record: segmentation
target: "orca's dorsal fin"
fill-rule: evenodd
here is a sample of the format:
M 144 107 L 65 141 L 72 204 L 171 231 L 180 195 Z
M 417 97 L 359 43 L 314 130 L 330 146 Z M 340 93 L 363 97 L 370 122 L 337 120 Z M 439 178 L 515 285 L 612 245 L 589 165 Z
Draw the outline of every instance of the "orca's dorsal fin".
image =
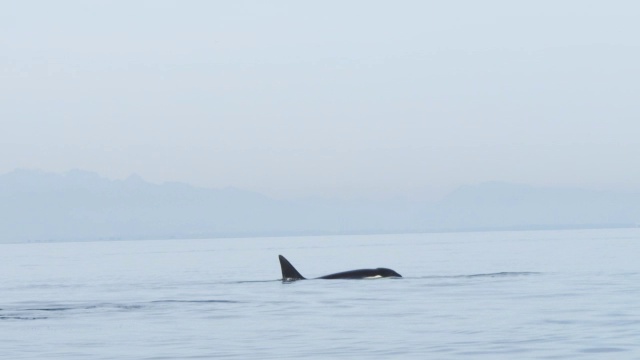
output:
M 279 255 L 279 259 L 281 267 L 282 275 L 282 280 L 287 281 L 305 279 L 294 267 L 288 260 L 281 255 Z

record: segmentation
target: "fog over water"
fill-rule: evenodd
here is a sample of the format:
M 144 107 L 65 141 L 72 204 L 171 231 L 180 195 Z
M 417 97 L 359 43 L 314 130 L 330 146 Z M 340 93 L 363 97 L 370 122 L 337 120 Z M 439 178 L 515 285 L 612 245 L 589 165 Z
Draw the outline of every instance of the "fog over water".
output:
M 410 201 L 399 199 L 385 201 L 332 199 L 307 199 L 292 201 L 275 199 L 259 193 L 233 188 L 212 189 L 195 187 L 182 183 L 153 184 L 136 175 L 123 180 L 112 180 L 91 172 L 76 170 L 61 174 L 27 170 L 16 170 L 0 176 L 0 242 L 76 241 L 231 237 L 266 236 L 437 232 L 487 230 L 636 227 L 640 225 L 640 192 L 595 191 L 576 188 L 542 187 L 496 182 L 462 186 L 438 201 Z
M 385 359 L 559 359 L 639 358 L 640 245 L 640 106 L 640 3 L 636 1 L 389 1 L 139 0 L 133 1 L 25 0 L 1 2 L 0 11 L 0 332 L 0 357 L 14 359 Z M 309 278 L 352 269 L 387 267 L 403 275 L 402 279 L 280 281 L 279 253 Z
M 632 1 L 541 1 L 526 3 L 508 1 L 406 2 L 362 1 L 309 3 L 293 1 L 134 1 L 85 2 L 81 1 L 7 1 L 0 12 L 0 125 L 0 174 L 23 168 L 60 172 L 78 168 L 97 172 L 113 179 L 123 179 L 135 172 L 151 182 L 177 181 L 213 188 L 232 186 L 287 200 L 308 197 L 438 200 L 460 185 L 500 181 L 542 186 L 574 186 L 597 190 L 639 190 L 640 110 L 637 105 L 640 77 L 639 3 Z

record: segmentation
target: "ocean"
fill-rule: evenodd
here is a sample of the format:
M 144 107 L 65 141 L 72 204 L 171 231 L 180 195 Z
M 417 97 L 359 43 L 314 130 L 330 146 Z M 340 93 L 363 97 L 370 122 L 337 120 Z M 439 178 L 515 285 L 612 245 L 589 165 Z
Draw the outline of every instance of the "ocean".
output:
M 488 359 L 640 359 L 640 229 L 486 232 L 307 237 L 75 242 L 71 243 L 0 244 L 0 359 Z M 280 281 L 279 253 L 285 256 L 307 278 L 351 269 L 388 267 L 403 275 L 402 279 L 324 280 Z

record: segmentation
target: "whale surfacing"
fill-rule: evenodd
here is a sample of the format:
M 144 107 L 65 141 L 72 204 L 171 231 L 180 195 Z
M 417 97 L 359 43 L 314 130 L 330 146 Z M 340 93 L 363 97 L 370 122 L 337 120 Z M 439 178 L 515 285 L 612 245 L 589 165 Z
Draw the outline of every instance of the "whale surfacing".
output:
M 346 271 L 319 277 L 316 279 L 361 279 L 374 278 L 397 277 L 402 277 L 400 274 L 391 269 L 385 268 L 378 268 L 374 269 L 361 269 Z M 292 281 L 305 279 L 286 258 L 279 254 L 279 259 L 281 267 L 283 281 Z

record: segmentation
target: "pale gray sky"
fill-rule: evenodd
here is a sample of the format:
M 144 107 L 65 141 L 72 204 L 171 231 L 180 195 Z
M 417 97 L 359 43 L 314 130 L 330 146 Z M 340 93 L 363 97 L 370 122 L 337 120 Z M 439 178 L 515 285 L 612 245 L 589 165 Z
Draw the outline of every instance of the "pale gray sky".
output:
M 181 181 L 208 187 L 232 186 L 259 191 L 277 197 L 321 196 L 434 198 L 461 184 L 495 180 L 540 185 L 562 185 L 612 189 L 640 190 L 640 39 L 640 3 L 631 1 L 185 1 L 0 1 L 0 174 L 21 167 L 60 172 L 75 168 L 95 171 L 114 179 L 137 173 L 150 182 Z

